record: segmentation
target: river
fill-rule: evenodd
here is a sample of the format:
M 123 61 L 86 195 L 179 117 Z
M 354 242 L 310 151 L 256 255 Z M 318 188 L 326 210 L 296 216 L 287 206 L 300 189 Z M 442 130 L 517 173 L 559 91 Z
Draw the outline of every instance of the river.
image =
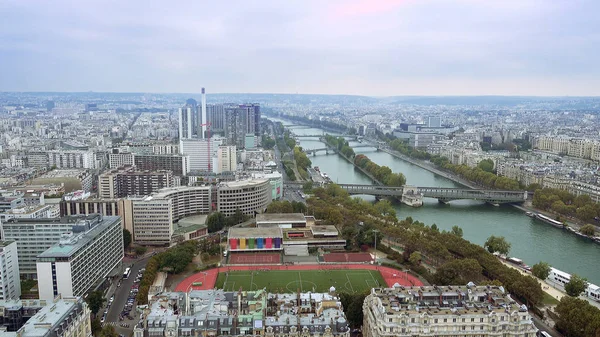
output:
M 522 211 L 509 205 L 495 206 L 480 202 L 467 200 L 452 201 L 448 204 L 441 204 L 435 199 L 425 198 L 423 206 L 417 209 L 397 203 L 395 207 L 398 217 L 403 219 L 409 216 L 428 225 L 435 224 L 442 230 L 450 230 L 455 224 L 463 229 L 465 239 L 482 246 L 490 235 L 503 236 L 512 244 L 510 255 L 522 259 L 529 266 L 543 260 L 556 268 L 569 273 L 574 273 L 587 278 L 591 283 L 600 284 L 600 270 L 594 261 L 600 261 L 600 245 L 529 217 Z M 363 153 L 376 163 L 390 167 L 393 172 L 402 172 L 406 177 L 408 184 L 419 186 L 449 187 L 464 188 L 452 181 L 383 152 L 368 148 L 358 148 L 355 153 Z M 319 152 L 316 156 L 309 156 L 314 166 L 319 166 L 321 170 L 329 175 L 333 182 L 355 184 L 371 184 L 371 180 L 338 155 Z M 325 144 L 316 138 L 299 138 L 301 146 L 306 149 L 322 148 Z M 323 134 L 324 130 L 313 128 L 292 128 L 293 132 L 298 135 L 308 135 Z M 293 122 L 271 119 L 275 121 L 281 121 L 287 126 Z M 364 196 L 365 199 L 374 200 L 373 196 Z M 350 146 L 356 146 L 358 142 L 350 142 Z

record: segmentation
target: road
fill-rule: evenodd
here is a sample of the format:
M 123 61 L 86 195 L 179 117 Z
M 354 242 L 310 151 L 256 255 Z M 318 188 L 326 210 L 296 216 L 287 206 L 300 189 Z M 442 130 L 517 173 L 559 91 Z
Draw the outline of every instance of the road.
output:
M 140 269 L 146 265 L 150 257 L 145 258 L 135 262 L 131 267 L 130 278 L 121 281 L 121 285 L 117 288 L 115 284 L 111 286 L 106 296 L 109 298 L 114 294 L 115 296 L 114 300 L 109 310 L 104 324 L 110 324 L 116 321 L 115 328 L 118 332 L 128 336 L 133 327 L 133 322 L 137 322 L 136 317 L 135 309 L 132 310 L 130 314 L 135 319 L 132 321 L 122 321 L 130 324 L 129 330 L 119 326 L 119 315 L 123 310 L 127 302 L 128 296 L 137 274 Z

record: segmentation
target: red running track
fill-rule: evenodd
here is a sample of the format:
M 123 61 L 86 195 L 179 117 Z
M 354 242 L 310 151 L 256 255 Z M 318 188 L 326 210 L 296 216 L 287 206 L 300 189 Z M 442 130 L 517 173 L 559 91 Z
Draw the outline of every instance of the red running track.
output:
M 361 264 L 351 264 L 347 265 L 303 265 L 281 266 L 241 266 L 221 267 L 208 270 L 204 272 L 197 273 L 185 279 L 176 287 L 175 291 L 183 292 L 187 292 L 191 290 L 202 290 L 213 289 L 217 279 L 218 273 L 232 271 L 257 270 L 319 270 L 352 269 L 375 270 L 379 271 L 387 284 L 388 287 L 392 287 L 396 283 L 405 286 L 422 286 L 423 284 L 419 279 L 412 275 L 392 268 L 380 266 Z M 191 286 L 196 282 L 202 282 L 202 286 Z

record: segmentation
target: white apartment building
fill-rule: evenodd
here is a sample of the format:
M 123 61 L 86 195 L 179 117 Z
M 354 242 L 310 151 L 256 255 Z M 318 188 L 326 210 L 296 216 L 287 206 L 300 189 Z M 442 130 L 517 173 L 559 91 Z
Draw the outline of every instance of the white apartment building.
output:
M 48 152 L 48 163 L 50 167 L 54 166 L 59 169 L 68 168 L 78 168 L 93 169 L 97 168 L 96 165 L 96 161 L 94 153 L 90 151 L 68 150 L 53 150 Z
M 19 264 L 17 250 L 17 243 L 14 241 L 0 241 L 0 300 L 17 299 L 21 296 L 21 292 L 19 270 Z
M 138 243 L 147 244 L 170 244 L 174 229 L 174 223 L 185 217 L 196 214 L 208 214 L 212 209 L 212 197 L 211 186 L 191 186 L 185 187 L 165 188 L 154 194 L 144 198 L 130 199 L 131 204 L 133 228 L 133 240 Z
M 16 331 L 2 333 L 2 337 L 51 337 L 55 336 L 66 337 L 92 337 L 90 314 L 91 313 L 85 301 L 81 297 L 73 298 L 58 297 L 46 302 L 46 305 L 41 308 Z
M 535 337 L 538 330 L 534 325 L 532 319 L 525 306 L 519 306 L 502 287 L 476 286 L 471 283 L 466 286 L 435 286 L 415 287 L 373 288 L 365 300 L 363 306 L 364 319 L 362 332 L 365 337 L 476 336 L 481 337 Z
M 229 172 L 236 171 L 237 167 L 237 159 L 236 146 L 234 145 L 232 146 L 219 146 L 217 154 L 218 165 L 217 168 L 216 173 Z
M 73 227 L 73 231 L 62 235 L 60 240 L 38 256 L 36 264 L 38 279 L 47 280 L 38 284 L 40 299 L 52 299 L 59 295 L 70 297 L 75 296 L 82 296 L 101 282 L 120 264 L 124 255 L 123 238 L 123 232 L 121 226 L 121 218 L 116 216 L 102 216 L 98 216 L 77 222 Z
M 525 306 L 519 306 L 502 287 L 476 286 L 470 283 L 471 286 L 450 286 L 440 287 L 436 286 L 416 287 L 372 288 L 363 305 L 364 320 L 363 325 L 363 336 L 367 337 L 464 336 L 499 337 L 535 337 L 538 330 L 533 324 L 532 318 Z

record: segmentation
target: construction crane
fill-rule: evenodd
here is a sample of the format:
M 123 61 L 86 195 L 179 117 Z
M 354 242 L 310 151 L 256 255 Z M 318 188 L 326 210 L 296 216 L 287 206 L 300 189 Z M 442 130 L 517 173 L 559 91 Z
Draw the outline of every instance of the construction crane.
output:
M 198 125 L 201 126 L 199 127 L 206 126 L 206 137 L 208 144 L 208 150 L 207 154 L 208 160 L 208 172 L 211 173 L 212 171 L 212 166 L 211 149 L 211 145 L 210 134 L 211 124 L 210 122 L 206 122 L 208 123 Z

